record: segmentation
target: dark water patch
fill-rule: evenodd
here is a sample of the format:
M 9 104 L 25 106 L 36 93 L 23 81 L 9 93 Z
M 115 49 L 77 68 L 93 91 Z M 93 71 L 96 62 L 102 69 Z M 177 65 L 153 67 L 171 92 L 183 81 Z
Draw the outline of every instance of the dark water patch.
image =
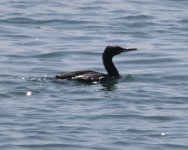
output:
M 3 74 L 3 71 L 0 75 L 0 80 L 1 78 L 4 79 L 2 78 L 11 79 L 17 79 L 19 77 L 13 74 L 9 75 L 7 74 Z
M 160 144 L 164 147 L 172 150 L 182 149 L 183 150 L 187 150 L 188 149 L 188 145 L 182 144 L 166 143 L 167 144 L 162 143 L 164 144 Z
M 186 24 L 185 26 L 180 25 L 182 26 L 179 25 L 177 26 L 167 28 L 169 29 L 163 32 L 169 33 L 174 35 L 177 40 L 178 35 L 179 35 L 183 36 L 181 35 L 187 35 L 187 33 L 185 32 L 188 28 Z M 180 32 L 177 32 L 178 31 Z
M 88 21 L 80 20 L 76 20 L 60 19 L 54 19 L 42 20 L 30 18 L 22 17 L 11 17 L 13 18 L 0 19 L 0 23 L 3 24 L 1 23 L 5 24 L 3 23 L 12 24 L 16 24 L 27 25 L 25 24 L 30 25 L 37 25 L 35 24 L 39 25 L 54 24 L 60 24 L 64 26 L 65 24 L 67 25 L 71 24 L 78 25 L 93 23 L 96 23 L 93 21 Z
M 182 105 L 180 104 L 184 105 L 187 105 L 187 102 L 188 96 L 173 96 L 172 98 L 171 96 L 169 101 L 171 104 Z M 183 110 L 183 108 L 179 108 L 182 110 Z M 174 108 L 173 108 L 174 110 L 176 109 Z M 177 109 L 179 110 L 178 107 Z M 187 91 L 187 90 L 186 89 L 186 91 Z
M 80 6 L 80 9 L 87 12 L 86 14 L 89 16 L 88 14 L 88 10 L 90 15 L 91 15 L 91 13 L 96 15 L 100 15 L 99 12 L 100 10 L 102 14 L 103 11 L 101 10 L 106 9 L 101 5 L 96 5 L 94 2 L 94 5 L 92 5 L 88 3 L 88 5 L 82 6 Z M 96 13 L 97 10 L 98 13 Z
M 173 0 L 167 0 L 167 2 L 175 2 L 176 4 L 180 3 L 184 4 L 187 4 L 187 0 L 177 0 L 179 1 Z M 185 2 L 186 3 L 184 3 L 184 2 Z
M 48 59 L 61 57 L 61 59 L 63 55 L 63 57 L 67 57 L 66 56 L 68 53 L 65 51 L 61 52 L 53 52 L 44 54 L 40 54 L 32 56 L 32 57 L 42 59 L 47 59 L 48 61 Z
M 145 135 L 149 133 L 153 132 L 153 130 L 145 129 L 138 129 L 134 128 L 130 128 L 125 131 L 128 132 L 131 134 L 140 134 Z
M 68 143 L 66 144 L 67 143 L 64 144 L 56 142 L 53 143 L 52 141 L 50 144 L 50 142 L 47 144 L 26 144 L 14 145 L 17 147 L 23 148 L 27 148 L 32 149 L 30 148 L 34 149 L 32 148 L 37 149 L 35 148 L 39 149 L 38 148 L 40 149 L 43 148 L 47 149 L 51 148 L 55 149 L 54 148 L 56 149 L 63 148 L 83 148 L 85 147 L 79 144 Z
M 138 114 L 102 114 L 104 115 L 100 115 L 88 116 L 89 120 L 94 120 L 100 123 L 100 122 L 113 120 L 113 122 L 122 122 L 124 120 L 138 120 L 138 122 L 148 121 L 152 121 L 156 123 L 161 123 L 177 121 L 177 117 L 173 116 L 153 116 Z
M 163 79 L 170 81 L 172 81 L 177 82 L 175 83 L 182 81 L 180 82 L 184 81 L 182 82 L 187 81 L 188 81 L 188 75 L 165 75 L 167 76 L 163 76 Z
M 19 61 L 21 59 L 29 59 L 29 57 L 25 55 L 2 55 L 5 57 L 9 59 L 10 60 L 18 60 Z
M 146 118 L 148 120 L 161 121 L 159 122 L 163 121 L 161 122 L 167 122 L 177 120 L 177 117 L 173 116 L 146 116 L 143 118 Z
M 150 33 L 149 32 L 137 31 L 125 31 L 127 30 L 118 31 L 114 29 L 114 30 L 111 31 L 111 33 L 116 34 L 122 35 L 126 35 L 131 37 L 135 37 L 140 38 L 138 37 L 146 38 L 150 37 Z
M 27 40 L 25 39 L 31 39 L 32 38 L 33 40 L 34 37 L 27 35 L 23 35 L 15 33 L 16 34 L 9 33 L 11 34 L 7 34 L 7 32 L 4 34 L 0 34 L 5 37 L 15 38 Z
M 153 22 L 144 22 L 135 21 L 135 22 L 125 24 L 134 28 L 143 28 L 141 29 L 151 27 L 153 26 L 156 26 L 157 24 Z
M 137 59 L 133 60 L 129 60 L 127 63 L 127 64 L 129 63 L 133 64 L 146 65 L 158 65 L 158 66 L 162 64 L 170 65 L 178 63 L 180 61 L 176 58 L 170 57 L 160 57 L 158 58 L 148 58 L 136 60 Z
M 129 21 L 133 21 L 137 20 L 137 21 L 141 20 L 145 20 L 143 21 L 148 20 L 156 19 L 154 16 L 150 15 L 128 15 L 130 16 L 122 17 L 117 18 L 121 20 L 123 20 L 121 19 Z
M 96 53 L 94 52 L 88 52 L 90 51 L 86 52 L 82 51 L 77 52 L 74 50 L 64 50 L 60 52 L 59 51 L 57 52 L 52 52 L 44 54 L 40 54 L 32 56 L 32 57 L 39 58 L 50 58 L 48 59 L 55 57 L 53 58 L 59 57 L 63 57 L 61 58 L 66 57 L 70 55 L 71 58 L 71 54 L 73 56 L 79 56 L 80 58 L 80 55 L 84 57 L 85 56 L 89 57 L 90 56 L 96 55 Z
M 114 26 L 116 28 L 120 28 L 125 30 L 129 28 L 129 27 L 133 28 L 139 32 L 141 30 L 147 29 L 148 31 L 148 29 L 154 27 L 152 26 L 157 26 L 158 24 L 153 22 L 145 21 L 141 21 L 127 22 L 117 22 L 119 21 L 115 22 L 114 24 L 114 21 L 111 25 L 112 27 Z
M 6 144 L 6 141 L 5 144 L 0 144 L 0 148 L 5 149 L 3 150 L 15 149 L 20 148 L 11 144 Z M 9 140 L 11 139 L 7 139 L 5 140 Z
M 188 24 L 188 19 L 187 18 L 183 18 L 179 20 L 178 19 L 178 23 L 182 23 L 186 25 Z
M 5 98 L 10 98 L 12 97 L 8 94 L 7 94 L 3 93 L 5 94 L 0 94 L 0 97 Z
M 154 82 L 157 83 L 164 82 L 164 80 L 161 76 L 161 75 L 157 73 L 155 74 L 147 74 L 133 75 L 134 77 L 135 82 L 152 83 Z

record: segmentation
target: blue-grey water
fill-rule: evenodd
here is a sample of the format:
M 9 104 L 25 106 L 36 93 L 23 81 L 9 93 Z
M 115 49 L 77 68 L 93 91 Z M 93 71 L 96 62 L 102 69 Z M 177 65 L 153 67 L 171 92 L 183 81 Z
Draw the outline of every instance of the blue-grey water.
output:
M 0 131 L 0 149 L 9 150 L 98 150 L 188 150 L 188 8 L 188 0 L 160 0 L 156 1 L 146 0 L 111 0 L 107 1 L 91 0 L 30 0 L 0 0 L 0 7 Z M 84 84 L 79 82 L 59 81 L 54 78 L 56 73 L 61 72 L 80 70 L 93 70 L 101 72 L 105 72 L 102 62 L 101 55 L 106 45 L 119 45 L 125 47 L 137 47 L 138 51 L 126 53 L 115 57 L 114 61 L 122 77 L 114 83 L 99 84 Z

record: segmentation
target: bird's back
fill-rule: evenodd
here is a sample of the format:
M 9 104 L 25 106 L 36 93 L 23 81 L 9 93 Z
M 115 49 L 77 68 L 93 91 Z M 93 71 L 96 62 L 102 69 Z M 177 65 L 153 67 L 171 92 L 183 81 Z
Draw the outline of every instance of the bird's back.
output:
M 61 79 L 76 80 L 80 81 L 93 82 L 100 82 L 106 77 L 108 76 L 105 74 L 93 71 L 88 70 L 86 71 L 77 71 L 62 73 L 56 75 L 56 79 Z

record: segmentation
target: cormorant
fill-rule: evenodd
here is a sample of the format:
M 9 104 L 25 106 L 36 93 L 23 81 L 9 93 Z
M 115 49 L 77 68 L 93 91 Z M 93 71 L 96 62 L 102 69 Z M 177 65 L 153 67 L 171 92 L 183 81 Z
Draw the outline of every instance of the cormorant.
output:
M 75 80 L 89 82 L 93 83 L 97 82 L 101 82 L 110 81 L 121 77 L 112 60 L 113 56 L 117 55 L 123 52 L 133 51 L 134 50 L 138 50 L 135 48 L 123 48 L 119 46 L 107 46 L 104 51 L 102 57 L 104 66 L 107 72 L 107 74 L 105 74 L 93 71 L 88 70 L 84 71 L 77 71 L 62 73 L 56 75 L 56 79 L 60 79 Z

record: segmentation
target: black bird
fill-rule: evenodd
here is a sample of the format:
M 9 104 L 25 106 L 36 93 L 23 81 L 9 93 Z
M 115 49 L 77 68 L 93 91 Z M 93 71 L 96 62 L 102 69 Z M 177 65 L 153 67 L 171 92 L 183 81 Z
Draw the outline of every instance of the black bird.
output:
M 93 83 L 97 82 L 101 82 L 110 81 L 116 79 L 120 77 L 119 73 L 114 64 L 112 60 L 113 56 L 117 55 L 123 52 L 133 51 L 134 50 L 138 50 L 135 48 L 123 48 L 119 46 L 107 46 L 104 51 L 102 57 L 104 66 L 107 72 L 107 74 L 105 74 L 93 71 L 88 70 L 84 71 L 79 71 L 67 72 L 62 74 L 58 74 L 56 75 L 56 79 L 62 79 L 75 80 L 89 82 Z

